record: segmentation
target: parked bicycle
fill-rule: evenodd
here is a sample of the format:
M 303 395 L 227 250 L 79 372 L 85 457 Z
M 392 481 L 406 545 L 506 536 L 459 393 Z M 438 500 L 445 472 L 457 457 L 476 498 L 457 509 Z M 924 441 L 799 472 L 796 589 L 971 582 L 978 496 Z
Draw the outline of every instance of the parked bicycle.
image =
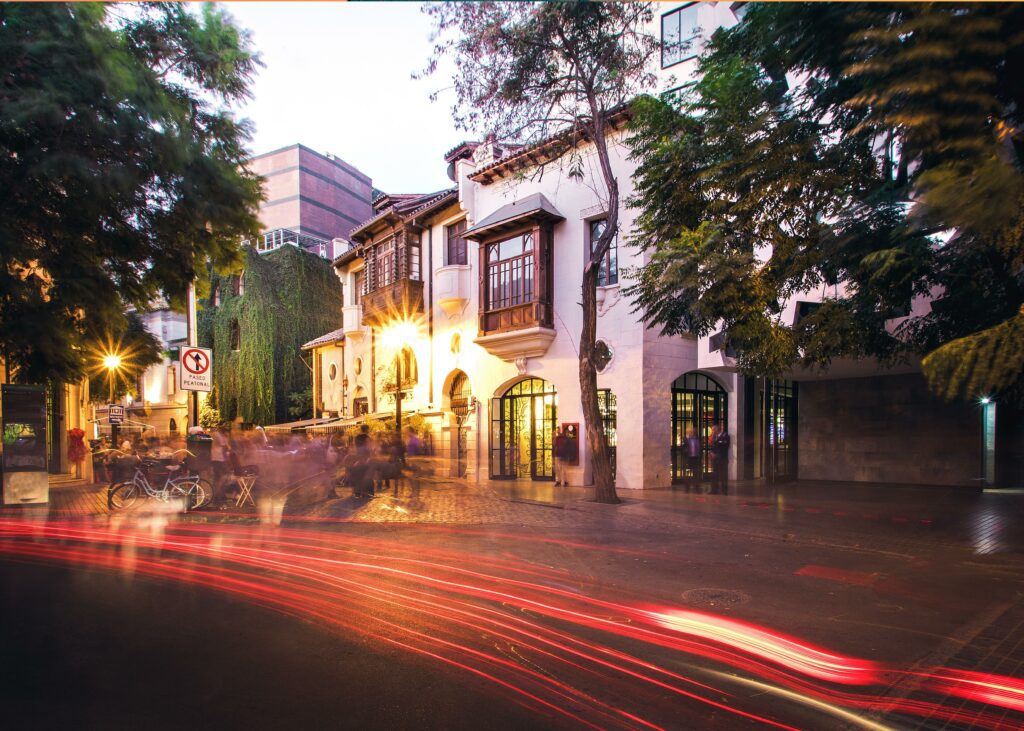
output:
M 133 456 L 135 463 L 134 474 L 130 480 L 113 483 L 108 490 L 108 507 L 113 510 L 122 510 L 132 507 L 137 501 L 152 498 L 167 502 L 174 500 L 184 500 L 188 510 L 202 507 L 209 503 L 213 495 L 211 484 L 180 462 L 169 464 L 160 460 Z M 164 471 L 164 483 L 160 486 L 156 475 Z M 188 450 L 179 450 L 173 454 L 185 453 L 194 457 Z

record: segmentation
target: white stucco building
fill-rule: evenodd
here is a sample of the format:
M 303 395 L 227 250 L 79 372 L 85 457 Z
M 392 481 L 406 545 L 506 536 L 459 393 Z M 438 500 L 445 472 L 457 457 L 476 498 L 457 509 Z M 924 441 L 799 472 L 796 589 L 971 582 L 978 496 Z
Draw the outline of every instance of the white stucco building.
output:
M 374 217 L 352 230 L 353 247 L 333 261 L 344 288 L 344 328 L 306 345 L 313 353 L 318 415 L 348 420 L 365 413 L 393 415 L 396 356 L 402 368 L 403 410 L 421 413 L 432 427 L 436 453 L 452 457 L 453 470 L 474 479 L 552 479 L 551 438 L 555 425 L 582 425 L 577 353 L 581 322 L 581 274 L 594 228 L 608 215 L 592 144 L 581 144 L 584 176 L 571 178 L 560 160 L 545 156 L 545 145 L 505 149 L 488 141 L 461 144 L 445 156 L 454 188 L 427 195 L 384 196 L 375 201 Z M 993 480 L 996 432 L 1005 445 L 1002 470 L 1011 479 L 1020 471 L 1019 436 L 1024 425 L 1015 412 L 1001 408 L 997 431 L 993 405 L 943 404 L 929 394 L 916 364 L 891 369 L 872 361 L 837 361 L 825 372 L 795 371 L 776 381 L 741 377 L 721 335 L 665 338 L 646 328 L 622 293 L 626 271 L 645 262 L 641 253 L 627 245 L 636 212 L 621 207 L 617 247 L 605 265 L 599 290 L 597 336 L 608 352 L 598 377 L 606 431 L 615 449 L 616 485 L 621 488 L 657 488 L 686 479 L 682 440 L 691 428 L 706 442 L 713 426 L 726 427 L 732 436 L 729 479 L 799 479 L 965 485 Z M 736 24 L 742 3 L 685 3 L 675 7 L 657 6 L 654 24 L 664 43 L 657 70 L 662 89 L 678 87 L 691 78 L 702 42 L 716 27 Z M 799 294 L 782 305 L 781 320 L 792 325 L 827 297 L 843 296 L 841 284 Z M 631 197 L 633 167 L 623 143 L 620 117 L 608 139 L 623 202 Z M 572 484 L 592 483 L 585 440 L 580 439 L 578 463 L 570 469 Z M 931 305 L 924 298 L 913 305 L 920 312 Z M 711 472 L 708 453 L 702 469 Z

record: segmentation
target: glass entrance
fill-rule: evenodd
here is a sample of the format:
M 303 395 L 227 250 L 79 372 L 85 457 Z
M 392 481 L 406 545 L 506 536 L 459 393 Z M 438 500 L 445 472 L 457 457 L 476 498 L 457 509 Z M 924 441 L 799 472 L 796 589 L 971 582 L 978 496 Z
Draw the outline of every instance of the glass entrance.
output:
M 690 372 L 676 379 L 672 386 L 672 440 L 671 453 L 673 482 L 683 482 L 692 475 L 687 470 L 686 448 L 685 441 L 692 430 L 700 439 L 702 452 L 700 479 L 712 476 L 711 433 L 714 427 L 725 428 L 727 424 L 727 414 L 728 394 L 717 382 L 702 373 Z
M 500 397 L 491 400 L 490 475 L 492 479 L 510 479 L 529 478 L 535 480 L 551 480 L 554 476 L 552 442 L 557 419 L 557 396 L 553 385 L 541 379 L 529 378 L 513 385 Z
M 762 474 L 766 476 L 769 482 L 795 480 L 797 476 L 796 434 L 797 416 L 797 384 L 790 381 L 767 380 L 764 384 L 762 413 L 764 420 L 762 431 L 764 441 L 762 452 L 764 462 Z

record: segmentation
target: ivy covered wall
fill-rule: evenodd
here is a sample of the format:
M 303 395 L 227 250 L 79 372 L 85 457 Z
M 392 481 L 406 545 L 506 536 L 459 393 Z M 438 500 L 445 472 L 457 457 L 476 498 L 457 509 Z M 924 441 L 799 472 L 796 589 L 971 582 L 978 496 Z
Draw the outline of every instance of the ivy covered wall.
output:
M 284 246 L 264 255 L 247 248 L 242 295 L 235 296 L 233 275 L 211 275 L 210 298 L 201 301 L 198 316 L 199 345 L 214 348 L 214 389 L 210 399 L 224 420 L 232 420 L 240 416 L 242 421 L 265 425 L 290 421 L 288 394 L 311 386 L 311 373 L 299 356 L 301 344 L 342 326 L 342 299 L 341 286 L 329 262 L 293 246 Z M 232 346 L 232 331 L 235 321 L 238 325 L 237 351 Z M 212 304 L 219 290 L 219 304 Z

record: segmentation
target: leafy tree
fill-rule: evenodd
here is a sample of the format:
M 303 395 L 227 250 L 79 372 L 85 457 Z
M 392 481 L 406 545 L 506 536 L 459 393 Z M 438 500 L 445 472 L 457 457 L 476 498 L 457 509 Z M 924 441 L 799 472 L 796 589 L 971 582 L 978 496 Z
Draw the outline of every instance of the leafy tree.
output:
M 235 296 L 232 277 L 213 273 L 211 279 L 221 294 L 220 305 L 204 298 L 197 315 L 199 345 L 213 349 L 214 392 L 210 401 L 227 421 L 240 417 L 245 422 L 266 425 L 289 421 L 289 394 L 311 387 L 311 373 L 300 357 L 301 344 L 340 327 L 342 300 L 336 276 L 329 262 L 316 255 L 292 246 L 284 246 L 264 254 L 245 247 L 244 292 Z
M 600 264 L 618 230 L 619 182 L 612 169 L 608 150 L 609 116 L 654 82 L 650 67 L 658 43 L 644 29 L 653 16 L 648 3 L 555 2 L 551 3 L 458 3 L 429 5 L 427 11 L 436 21 L 438 43 L 428 73 L 437 69 L 437 59 L 449 55 L 455 60 L 454 85 L 458 100 L 453 117 L 460 128 L 494 135 L 496 139 L 528 144 L 552 137 L 552 133 L 566 133 L 552 159 L 568 164 L 570 175 L 583 177 L 581 142 L 592 142 L 601 176 L 595 183 L 608 207 L 607 227 L 595 243 L 583 273 L 582 290 L 583 321 L 579 346 L 579 375 L 587 442 L 592 458 L 597 501 L 618 503 L 598 404 L 595 356 L 596 330 L 596 290 Z
M 87 368 L 91 333 L 122 333 L 126 304 L 142 310 L 161 292 L 181 306 L 187 286 L 195 277 L 203 287 L 209 262 L 219 268 L 238 266 L 241 238 L 258 230 L 259 179 L 244 168 L 249 128 L 224 108 L 244 98 L 258 61 L 244 32 L 235 27 L 224 12 L 211 4 L 196 12 L 180 4 L 143 4 L 127 8 L 113 4 L 5 3 L 0 10 L 0 208 L 0 355 L 21 381 L 76 380 Z
M 220 427 L 223 421 L 220 412 L 211 404 L 211 399 L 207 399 L 202 404 L 198 417 L 199 423 L 204 429 L 209 430 L 215 429 Z
M 649 324 L 671 333 L 708 334 L 722 328 L 745 373 L 774 377 L 795 364 L 823 367 L 838 356 L 903 359 L 923 356 L 924 372 L 934 390 L 949 398 L 1004 390 L 1020 383 L 1024 342 L 1024 240 L 1024 196 L 1019 119 L 1024 89 L 1024 8 L 1013 4 L 779 4 L 753 4 L 741 24 L 716 33 L 701 59 L 699 80 L 677 96 L 639 102 L 632 145 L 638 165 L 635 203 L 641 210 L 636 241 L 651 254 L 631 289 Z M 827 293 L 821 307 L 795 324 L 781 321 L 781 303 L 809 290 Z M 915 301 L 931 300 L 930 312 L 899 320 Z
M 296 419 L 307 419 L 312 417 L 313 407 L 313 398 L 312 385 L 305 389 L 289 393 L 288 398 L 289 403 L 288 410 L 289 415 Z
M 138 379 L 149 366 L 164 361 L 160 342 L 145 327 L 140 317 L 134 311 L 126 314 L 126 326 L 121 337 L 117 339 L 108 334 L 90 338 L 93 343 L 103 343 L 98 347 L 92 347 L 86 357 L 90 385 L 89 391 L 92 401 L 106 402 L 110 397 L 110 388 L 112 383 L 114 400 L 118 400 L 127 394 L 138 397 L 136 386 Z M 113 373 L 104 366 L 103 357 L 110 354 L 117 354 L 121 360 L 120 366 Z

